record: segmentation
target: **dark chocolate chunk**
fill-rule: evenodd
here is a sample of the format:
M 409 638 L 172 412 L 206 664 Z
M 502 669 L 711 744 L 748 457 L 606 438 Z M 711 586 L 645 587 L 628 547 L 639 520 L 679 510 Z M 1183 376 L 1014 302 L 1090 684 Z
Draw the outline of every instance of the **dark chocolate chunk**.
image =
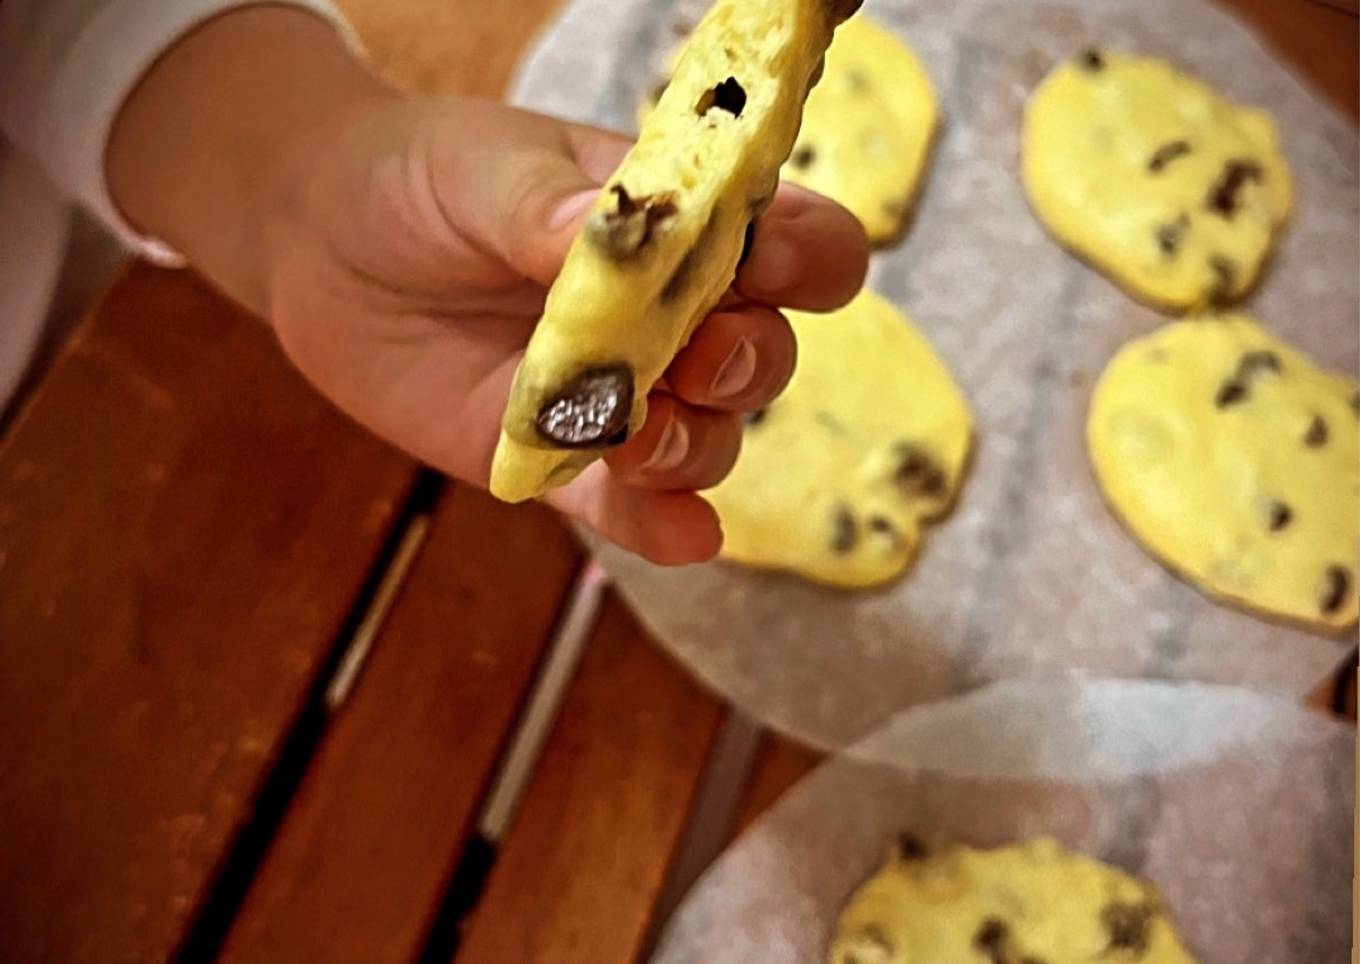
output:
M 593 242 L 613 259 L 621 261 L 634 257 L 647 245 L 656 228 L 678 212 L 672 194 L 666 192 L 634 199 L 622 184 L 615 184 L 610 189 L 616 199 L 615 209 L 594 216 L 588 221 L 586 231 Z
M 1172 161 L 1191 152 L 1191 148 L 1189 142 L 1185 140 L 1176 140 L 1163 145 L 1156 150 L 1148 162 L 1148 170 L 1153 173 L 1159 173 Z
M 764 421 L 767 415 L 767 408 L 760 408 L 748 413 L 744 417 L 744 421 L 747 426 L 754 426 L 758 425 Z
M 795 150 L 791 156 L 790 160 L 794 168 L 798 170 L 806 170 L 814 161 L 816 157 L 816 151 L 810 146 L 801 146 Z
M 1289 525 L 1293 517 L 1292 509 L 1285 503 L 1278 501 L 1273 501 L 1269 504 L 1268 515 L 1268 524 L 1270 532 L 1279 532 Z
M 850 552 L 855 546 L 859 539 L 858 525 L 854 516 L 847 506 L 841 505 L 836 508 L 833 523 L 834 528 L 831 547 L 834 552 L 842 554 Z
M 740 117 L 747 102 L 747 95 L 742 85 L 734 77 L 730 77 L 704 92 L 695 108 L 696 114 L 702 116 L 715 107 L 731 114 L 735 117 Z
M 1158 227 L 1155 234 L 1158 245 L 1162 252 L 1169 257 L 1176 254 L 1190 226 L 1190 221 L 1188 215 L 1182 213 L 1175 221 Z
M 1127 950 L 1139 953 L 1146 951 L 1153 909 L 1148 904 L 1135 904 L 1120 902 L 1113 902 L 1102 909 L 1101 920 L 1109 936 L 1107 952 L 1118 950 Z
M 1208 264 L 1215 277 L 1215 284 L 1210 296 L 1216 301 L 1222 300 L 1228 297 L 1235 282 L 1237 271 L 1235 262 L 1223 255 L 1212 255 L 1208 260 Z
M 1339 611 L 1345 603 L 1349 595 L 1351 580 L 1349 572 L 1341 565 L 1329 565 L 1324 572 L 1324 587 L 1320 599 L 1320 607 L 1322 612 L 1329 615 Z
M 1221 385 L 1215 398 L 1215 405 L 1219 408 L 1225 408 L 1238 403 L 1246 399 L 1248 392 L 1247 386 L 1242 382 L 1234 378 L 1226 381 Z
M 869 519 L 869 527 L 872 532 L 896 535 L 898 530 L 891 520 L 884 516 L 876 515 Z
M 1303 439 L 1305 445 L 1312 448 L 1317 448 L 1325 445 L 1329 436 L 1329 431 L 1327 423 L 1320 415 L 1314 415 L 1306 432 Z
M 1009 929 L 1003 920 L 995 917 L 984 919 L 975 935 L 973 941 L 974 947 L 980 950 L 991 951 L 997 951 L 1003 947 L 1009 936 Z
M 1244 353 L 1239 362 L 1239 377 L 1249 380 L 1266 371 L 1277 374 L 1282 371 L 1282 363 L 1278 354 L 1270 350 L 1257 350 Z
M 1099 71 L 1104 69 L 1105 63 L 1103 56 L 1099 50 L 1094 48 L 1083 51 L 1079 56 L 1079 63 L 1086 69 L 1090 71 Z
M 898 462 L 894 474 L 894 479 L 907 496 L 937 496 L 943 493 L 946 487 L 945 474 L 929 455 L 910 443 L 904 442 L 897 445 Z
M 541 407 L 534 423 L 539 436 L 557 446 L 569 448 L 619 444 L 626 439 L 634 391 L 632 370 L 625 363 L 588 369 L 574 378 Z
M 929 856 L 929 848 L 920 838 L 909 832 L 903 832 L 898 835 L 896 842 L 896 847 L 899 858 L 903 860 L 920 860 Z
M 1259 183 L 1264 179 L 1264 172 L 1260 164 L 1251 160 L 1232 159 L 1226 162 L 1221 177 L 1212 187 L 1206 201 L 1206 209 L 1227 219 L 1231 219 L 1236 212 L 1240 192 L 1247 183 L 1253 181 Z

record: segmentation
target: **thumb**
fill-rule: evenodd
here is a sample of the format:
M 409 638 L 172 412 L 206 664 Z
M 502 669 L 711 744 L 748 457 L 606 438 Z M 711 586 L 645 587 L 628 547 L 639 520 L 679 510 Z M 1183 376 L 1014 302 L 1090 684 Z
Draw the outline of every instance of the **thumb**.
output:
M 616 134 L 486 102 L 468 102 L 465 109 L 457 112 L 456 123 L 445 125 L 441 144 L 434 147 L 435 188 L 450 222 L 477 247 L 496 257 L 520 275 L 546 287 L 556 277 L 570 245 L 592 205 L 600 187 L 632 144 Z

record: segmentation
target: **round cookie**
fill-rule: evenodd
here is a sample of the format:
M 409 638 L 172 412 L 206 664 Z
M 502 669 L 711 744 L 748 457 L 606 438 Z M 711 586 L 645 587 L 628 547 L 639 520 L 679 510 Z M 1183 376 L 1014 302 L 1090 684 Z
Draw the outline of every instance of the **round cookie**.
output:
M 960 845 L 928 845 L 908 834 L 893 845 L 883 868 L 856 891 L 840 916 L 828 957 L 830 964 L 957 964 L 974 961 L 995 964 L 1089 964 L 1102 961 L 1137 961 L 1141 964 L 1194 964 L 1164 912 L 1155 888 L 1116 869 L 1064 849 L 1047 837 L 991 850 L 979 850 Z
M 787 390 L 766 409 L 748 419 L 741 456 L 725 481 L 705 494 L 719 513 L 725 535 L 723 557 L 753 566 L 794 571 L 816 581 L 849 588 L 877 585 L 898 576 L 908 566 L 921 540 L 923 523 L 944 513 L 955 499 L 971 443 L 971 416 L 960 389 L 924 337 L 886 299 L 866 290 L 846 307 L 830 315 L 788 313 L 799 343 L 799 361 Z
M 1087 441 L 1094 470 L 1107 501 L 1133 534 L 1156 557 L 1210 595 L 1265 614 L 1333 630 L 1355 625 L 1357 614 L 1356 561 L 1360 548 L 1360 521 L 1356 508 L 1360 484 L 1360 395 L 1354 382 L 1315 367 L 1307 358 L 1244 317 L 1227 315 L 1175 322 L 1125 346 L 1109 364 L 1095 389 L 1088 418 Z
M 923 178 L 938 122 L 937 100 L 931 81 L 914 53 L 897 37 L 861 14 L 839 27 L 827 51 L 823 75 L 804 106 L 802 126 L 792 154 L 781 170 L 781 177 L 832 198 L 857 216 L 873 244 L 889 243 L 901 233 Z M 640 111 L 645 118 L 655 101 L 655 95 Z
M 1231 104 L 1206 85 L 1159 60 L 1094 49 L 1056 67 L 1034 92 L 1024 112 L 1022 180 L 1036 214 L 1059 241 L 1110 275 L 1134 296 L 1163 308 L 1182 311 L 1238 298 L 1251 287 L 1291 206 L 1290 177 L 1273 120 L 1263 111 Z

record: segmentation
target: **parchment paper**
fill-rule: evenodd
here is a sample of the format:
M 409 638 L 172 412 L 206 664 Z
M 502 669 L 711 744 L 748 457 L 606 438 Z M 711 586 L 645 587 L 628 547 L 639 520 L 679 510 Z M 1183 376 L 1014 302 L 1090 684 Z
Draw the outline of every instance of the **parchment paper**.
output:
M 823 747 L 841 747 L 905 707 L 998 678 L 1075 668 L 1107 676 L 1206 680 L 1299 695 L 1325 674 L 1341 655 L 1343 644 L 1214 604 L 1177 579 L 1139 548 L 1103 504 L 1084 451 L 1083 426 L 1093 382 L 1118 346 L 1167 320 L 1135 303 L 1052 242 L 1029 212 L 1017 178 L 1019 121 L 1025 96 L 1055 62 L 1093 44 L 1173 58 L 1238 100 L 1265 106 L 1277 116 L 1296 182 L 1298 211 L 1247 310 L 1324 363 L 1353 375 L 1359 366 L 1357 138 L 1351 124 L 1307 90 L 1228 14 L 1202 0 L 959 0 L 950 3 L 868 0 L 865 11 L 910 40 L 939 89 L 944 125 L 913 226 L 904 244 L 876 255 L 870 283 L 912 315 L 961 381 L 978 420 L 976 455 L 955 513 L 929 533 L 923 553 L 907 577 L 885 592 L 854 594 L 818 588 L 791 576 L 745 570 L 723 563 L 666 571 L 606 545 L 598 554 L 645 625 L 703 681 L 766 722 Z M 576 0 L 528 58 L 514 92 L 519 104 L 631 131 L 636 102 L 655 82 L 679 20 L 689 19 L 690 0 Z
M 1236 688 L 1137 681 L 1013 681 L 998 683 L 965 697 L 908 710 L 846 756 L 825 764 L 783 797 L 700 878 L 664 931 L 652 964 L 820 964 L 839 908 L 857 885 L 880 865 L 885 842 L 904 829 L 990 847 L 1045 834 L 1155 882 L 1190 948 L 1206 964 L 1340 964 L 1349 958 L 1355 730 L 1275 697 Z

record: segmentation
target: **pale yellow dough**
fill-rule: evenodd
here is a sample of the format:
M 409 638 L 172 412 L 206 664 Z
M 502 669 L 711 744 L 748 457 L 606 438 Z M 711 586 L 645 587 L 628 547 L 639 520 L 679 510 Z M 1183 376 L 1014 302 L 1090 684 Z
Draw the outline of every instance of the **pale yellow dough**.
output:
M 1125 346 L 1109 364 L 1094 391 L 1086 436 L 1095 473 L 1111 507 L 1150 552 L 1209 595 L 1267 614 L 1333 630 L 1355 626 L 1357 616 L 1356 561 L 1360 548 L 1360 427 L 1360 395 L 1352 380 L 1327 372 L 1244 316 L 1226 315 L 1177 321 Z
M 839 919 L 828 957 L 830 964 L 1106 964 L 1137 961 L 1141 964 L 1193 964 L 1194 959 L 1182 945 L 1152 885 L 1044 839 L 983 851 L 960 845 L 928 845 L 906 835 L 892 847 L 884 867 L 855 892 Z
M 923 178 L 938 122 L 937 100 L 931 81 L 917 57 L 907 45 L 863 14 L 839 27 L 827 52 L 823 76 L 805 104 L 803 123 L 794 150 L 780 172 L 783 179 L 806 187 L 840 203 L 859 218 L 871 242 L 882 245 L 895 239 L 901 232 Z M 639 113 L 643 123 L 656 103 L 654 98 L 644 103 Z
M 1089 51 L 1057 66 L 1034 92 L 1025 110 L 1023 138 L 1023 180 L 1034 210 L 1059 241 L 1109 274 L 1133 295 L 1163 309 L 1185 310 L 1236 299 L 1249 289 L 1257 277 L 1277 231 L 1291 210 L 1291 183 L 1275 123 L 1266 112 L 1229 103 L 1206 85 L 1162 61 L 1109 51 Z
M 723 557 L 748 565 L 792 571 L 819 582 L 850 588 L 876 585 L 899 576 L 910 563 L 922 539 L 923 522 L 941 515 L 953 502 L 966 466 L 971 438 L 971 416 L 962 393 L 923 335 L 884 298 L 866 290 L 845 308 L 828 315 L 788 313 L 800 347 L 797 368 L 786 391 L 746 427 L 740 458 L 727 480 L 705 494 L 719 513 L 725 536 Z
M 570 251 L 515 377 L 491 473 L 491 491 L 501 499 L 518 502 L 565 483 L 644 422 L 648 391 L 732 281 L 750 222 L 772 198 L 779 171 L 796 138 L 803 104 L 836 24 L 858 7 L 858 0 L 718 0 L 683 48 L 672 80 L 634 146 L 611 178 Z

